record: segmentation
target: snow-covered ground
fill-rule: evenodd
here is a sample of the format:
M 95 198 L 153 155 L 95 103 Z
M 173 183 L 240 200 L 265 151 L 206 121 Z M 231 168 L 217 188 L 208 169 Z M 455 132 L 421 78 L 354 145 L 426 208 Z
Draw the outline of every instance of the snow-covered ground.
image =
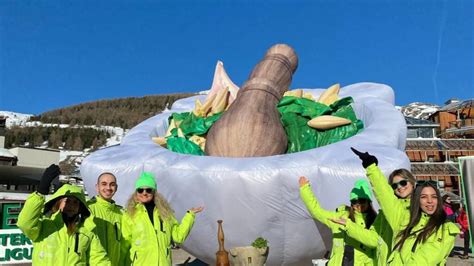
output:
M 124 137 L 128 130 L 124 130 L 123 128 L 111 126 L 82 125 L 71 126 L 67 124 L 58 124 L 44 123 L 37 121 L 29 121 L 31 114 L 26 114 L 18 113 L 7 111 L 0 111 L 0 116 L 7 116 L 6 125 L 7 128 L 10 128 L 14 126 L 29 127 L 36 127 L 43 126 L 41 127 L 80 128 L 92 128 L 94 129 L 108 132 L 111 136 L 111 137 L 107 139 L 106 144 L 101 148 L 115 145 L 120 144 L 123 137 Z M 60 161 L 69 160 L 74 160 L 76 165 L 81 163 L 83 158 L 89 154 L 89 148 L 82 151 L 65 150 L 60 147 Z M 46 148 L 48 143 L 45 142 L 37 148 Z
M 24 126 L 31 116 L 34 116 L 31 114 L 26 114 L 18 113 L 7 111 L 0 111 L 0 116 L 6 116 L 7 118 L 6 123 L 6 127 L 9 128 L 13 126 Z

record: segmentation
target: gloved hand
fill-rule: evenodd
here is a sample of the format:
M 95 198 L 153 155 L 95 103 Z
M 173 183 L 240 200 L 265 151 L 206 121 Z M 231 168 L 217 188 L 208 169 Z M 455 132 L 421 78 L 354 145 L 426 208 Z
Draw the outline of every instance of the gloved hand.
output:
M 58 165 L 53 164 L 46 168 L 41 178 L 40 183 L 37 190 L 40 194 L 46 195 L 48 194 L 51 183 L 54 179 L 60 175 L 60 169 Z
M 362 160 L 362 164 L 364 168 L 366 168 L 372 164 L 374 163 L 377 165 L 378 165 L 378 161 L 376 157 L 372 155 L 371 155 L 367 152 L 364 153 L 359 151 L 352 147 L 351 146 L 351 150 Z

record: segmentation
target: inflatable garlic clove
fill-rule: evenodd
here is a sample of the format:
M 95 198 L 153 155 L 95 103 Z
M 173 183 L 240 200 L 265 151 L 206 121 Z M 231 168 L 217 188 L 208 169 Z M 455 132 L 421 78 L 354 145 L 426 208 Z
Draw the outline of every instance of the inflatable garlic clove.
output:
M 163 147 L 166 147 L 167 145 L 167 141 L 165 137 L 154 137 L 153 136 L 152 141 L 159 145 Z
M 203 115 L 203 117 L 206 117 L 208 112 L 210 111 L 214 101 L 215 101 L 217 94 L 213 94 L 212 96 L 207 98 L 206 102 L 204 104 L 201 108 L 201 111 Z
M 212 106 L 210 115 L 216 114 L 225 110 L 226 108 L 229 96 L 229 92 L 227 88 L 220 91 L 219 91 L 214 101 Z
M 303 96 L 303 90 L 301 89 L 295 89 L 297 90 L 286 91 L 283 96 L 292 96 L 300 98 Z
M 338 96 L 340 88 L 340 83 L 339 85 L 338 83 L 333 85 L 324 91 L 321 95 L 318 100 L 318 102 L 328 105 L 328 106 L 333 103 L 339 99 L 339 96 Z
M 227 89 L 230 93 L 229 101 L 229 105 L 234 101 L 236 97 L 239 90 L 239 87 L 235 84 L 232 81 L 227 74 L 224 68 L 223 63 L 222 61 L 218 61 L 216 65 L 213 81 L 210 91 L 207 98 L 208 99 L 219 92 L 222 89 Z
M 323 115 L 312 119 L 311 120 L 307 122 L 307 125 L 313 128 L 318 129 L 324 130 L 333 128 L 344 125 L 350 124 L 353 122 L 352 121 L 348 119 L 335 116 L 327 115 Z

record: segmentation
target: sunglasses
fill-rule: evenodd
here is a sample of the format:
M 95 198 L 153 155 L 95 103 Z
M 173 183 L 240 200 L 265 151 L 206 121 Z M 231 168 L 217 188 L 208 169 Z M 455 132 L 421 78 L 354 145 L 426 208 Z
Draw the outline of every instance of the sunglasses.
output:
M 392 183 L 391 186 L 393 190 L 394 190 L 400 187 L 403 187 L 407 186 L 408 182 L 406 179 L 404 179 L 396 183 Z
M 354 199 L 350 201 L 351 203 L 351 205 L 363 205 L 369 203 L 369 200 L 367 199 L 362 198 L 360 199 Z
M 438 182 L 434 180 L 420 180 L 416 181 L 416 186 L 422 185 L 421 186 L 427 185 L 431 185 L 433 187 L 438 188 Z
M 147 194 L 152 194 L 153 190 L 152 188 L 139 188 L 135 191 L 137 191 L 137 193 L 142 194 L 144 192 L 149 193 Z

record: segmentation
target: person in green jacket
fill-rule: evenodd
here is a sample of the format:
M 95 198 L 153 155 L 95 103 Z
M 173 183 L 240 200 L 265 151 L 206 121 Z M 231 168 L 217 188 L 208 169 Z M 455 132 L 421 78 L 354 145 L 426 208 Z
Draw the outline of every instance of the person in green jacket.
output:
M 443 204 L 440 193 L 434 182 L 426 181 L 422 181 L 418 183 L 412 196 L 409 222 L 407 226 L 394 229 L 394 232 L 399 232 L 397 235 L 397 241 L 393 248 L 394 250 L 387 261 L 389 265 L 446 265 L 446 260 L 454 246 L 456 236 L 460 233 L 459 228 L 453 223 L 449 221 L 443 208 Z
M 105 249 L 109 258 L 111 261 L 112 265 L 119 265 L 121 249 L 120 250 L 121 238 L 121 221 L 123 212 L 122 207 L 116 204 L 113 199 L 118 187 L 117 185 L 116 178 L 112 173 L 106 172 L 100 174 L 97 181 L 96 188 L 97 196 L 88 201 L 88 207 L 95 218 L 96 228 L 95 232 L 99 238 L 102 245 Z
M 53 194 L 49 200 L 45 202 L 45 195 L 48 194 L 50 185 L 53 179 L 60 175 L 60 171 L 58 165 L 52 165 L 44 171 L 37 191 L 31 194 L 27 199 L 24 206 L 19 215 L 17 225 L 27 237 L 31 239 L 33 243 L 33 252 L 32 261 L 33 265 L 111 265 L 106 253 L 98 238 L 93 232 L 95 225 L 88 209 L 83 191 L 80 187 L 66 184 L 61 187 Z
M 380 210 L 374 222 L 369 229 L 367 229 L 355 223 L 342 219 L 332 220 L 335 222 L 344 226 L 348 235 L 353 238 L 376 250 L 376 265 L 385 265 L 392 248 L 392 242 L 395 241 L 392 229 L 389 224 L 384 214 L 383 210 Z M 395 199 L 392 206 L 393 211 L 403 213 L 408 216 L 409 215 L 410 199 L 416 183 L 415 177 L 406 169 L 396 169 L 390 174 L 388 182 L 392 188 L 394 193 Z M 379 171 L 373 178 L 382 179 L 384 180 L 380 183 L 386 182 L 385 177 Z
M 371 193 L 367 181 L 362 179 L 357 181 L 354 187 L 351 191 L 350 196 L 351 206 L 342 205 L 335 211 L 329 211 L 322 208 L 313 193 L 308 179 L 303 176 L 299 178 L 300 192 L 301 197 L 312 217 L 330 228 L 333 235 L 333 245 L 328 265 L 374 265 L 374 249 L 368 247 L 363 243 L 356 240 L 348 236 L 342 226 L 330 221 L 333 219 L 344 219 L 349 220 L 366 228 L 370 227 L 376 217 L 376 213 L 373 208 L 371 202 Z
M 456 235 L 460 232 L 457 226 L 447 220 L 446 215 L 443 209 L 439 191 L 436 186 L 429 181 L 417 184 L 414 191 L 411 196 L 409 212 L 401 211 L 393 206 L 393 194 L 387 193 L 387 187 L 379 177 L 383 176 L 378 166 L 378 162 L 377 158 L 367 152 L 363 153 L 352 148 L 362 161 L 362 165 L 366 170 L 374 190 L 375 195 L 393 231 L 392 252 L 386 262 L 391 265 L 444 265 L 447 257 L 453 247 Z
M 203 210 L 203 207 L 192 208 L 184 215 L 180 225 L 174 216 L 174 211 L 166 200 L 161 194 L 157 192 L 157 187 L 154 175 L 148 172 L 143 172 L 135 183 L 135 191 L 132 195 L 127 204 L 127 209 L 122 219 L 122 255 L 125 259 L 124 264 L 129 265 L 171 265 L 171 248 L 173 243 L 180 244 L 186 239 L 194 223 L 195 215 Z

